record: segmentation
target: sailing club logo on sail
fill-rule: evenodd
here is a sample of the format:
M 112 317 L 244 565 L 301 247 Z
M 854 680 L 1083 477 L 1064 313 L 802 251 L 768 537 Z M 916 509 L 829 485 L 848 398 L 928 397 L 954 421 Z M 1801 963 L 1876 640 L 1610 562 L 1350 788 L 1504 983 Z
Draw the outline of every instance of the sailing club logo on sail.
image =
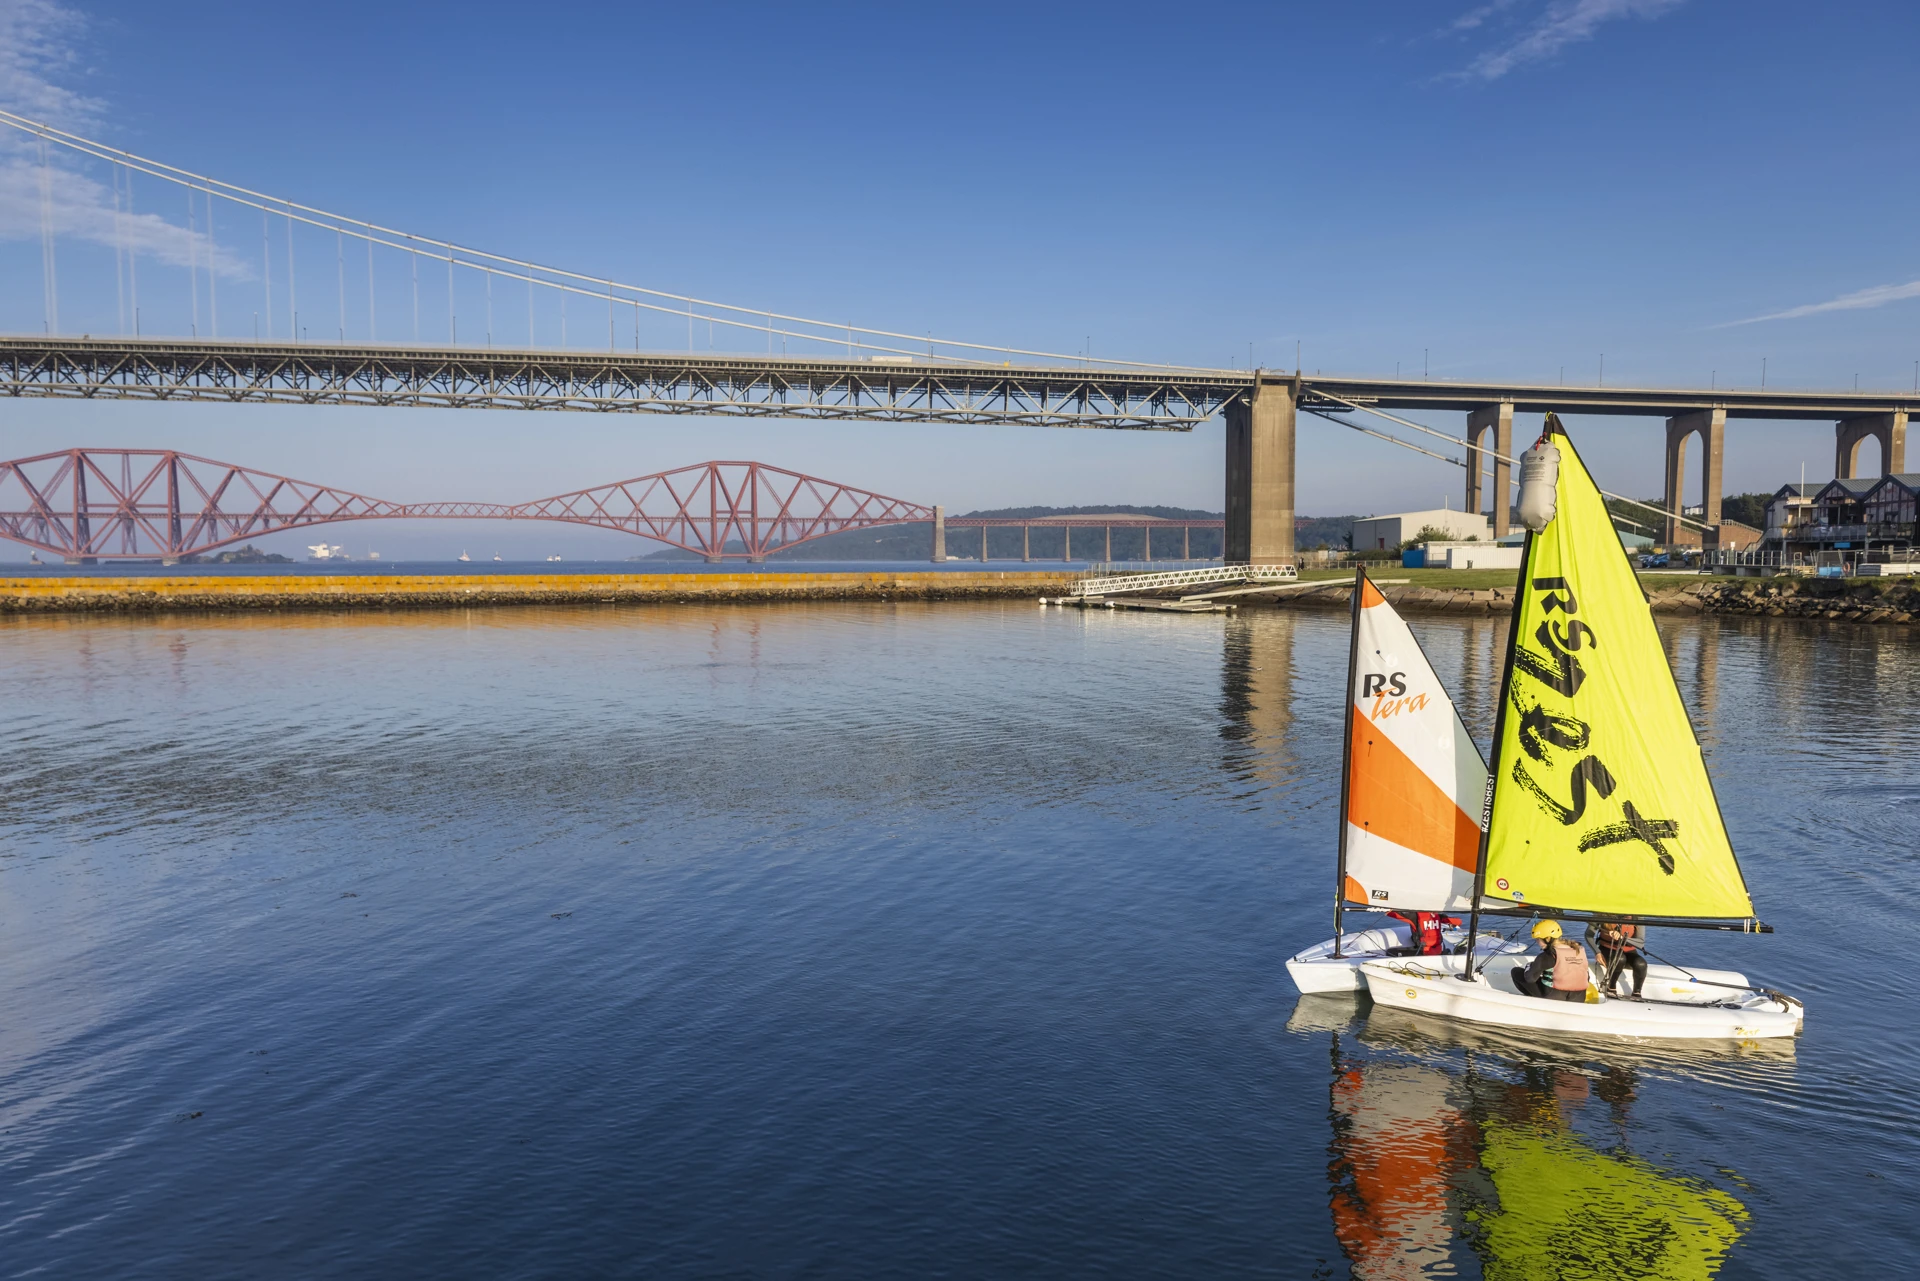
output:
M 1515 757 L 1510 777 L 1550 816 L 1567 828 L 1579 824 L 1586 815 L 1590 798 L 1611 799 L 1619 784 L 1598 755 L 1587 751 L 1592 735 L 1590 724 L 1572 715 L 1551 713 L 1539 701 L 1529 701 L 1517 681 L 1510 686 L 1511 710 L 1519 715 L 1517 741 L 1524 755 Z M 1585 621 L 1572 617 L 1579 612 L 1579 603 L 1564 577 L 1541 577 L 1530 580 L 1543 618 L 1533 635 L 1538 652 L 1515 639 L 1512 667 L 1572 704 L 1587 676 L 1577 655 L 1583 649 L 1599 650 L 1600 634 Z M 1663 842 L 1678 839 L 1677 821 L 1645 818 L 1628 798 L 1621 801 L 1622 822 L 1594 828 L 1581 836 L 1578 847 L 1582 852 L 1633 841 L 1645 842 L 1667 875 L 1675 872 L 1675 859 Z M 1564 789 L 1568 799 L 1564 803 L 1528 769 L 1528 759 L 1550 770 L 1555 767 L 1555 750 L 1581 754 L 1566 774 Z

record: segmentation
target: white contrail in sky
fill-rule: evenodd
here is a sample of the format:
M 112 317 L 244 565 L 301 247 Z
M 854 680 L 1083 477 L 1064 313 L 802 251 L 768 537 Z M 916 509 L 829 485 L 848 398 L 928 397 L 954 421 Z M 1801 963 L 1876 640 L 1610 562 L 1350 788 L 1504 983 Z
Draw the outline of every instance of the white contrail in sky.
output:
M 0 106 L 60 128 L 99 133 L 106 104 L 62 86 L 60 79 L 77 71 L 78 46 L 87 26 L 84 16 L 51 0 L 0 0 Z M 252 278 L 251 266 L 224 249 L 210 249 L 206 235 L 196 235 L 154 213 L 116 214 L 113 188 L 76 167 L 77 159 L 55 148 L 46 172 L 54 228 L 60 238 L 78 238 L 109 247 L 124 246 L 174 266 L 213 265 L 220 275 L 236 279 Z M 30 135 L 10 129 L 0 131 L 0 239 L 36 239 L 42 233 L 42 173 L 39 143 Z M 174 204 L 183 200 L 176 188 L 166 187 L 164 198 Z M 163 198 L 161 188 L 153 187 L 150 196 L 156 203 Z
M 1483 53 L 1454 78 L 1489 81 L 1498 79 L 1517 67 L 1551 57 L 1566 46 L 1592 39 L 1602 24 L 1625 18 L 1655 19 L 1667 13 L 1685 0 L 1555 0 L 1515 38 Z M 1495 0 L 1469 11 L 1451 25 L 1455 31 L 1474 30 L 1511 6 L 1512 0 Z
M 1767 321 L 1791 319 L 1837 311 L 1872 309 L 1911 298 L 1920 297 L 1920 280 L 1900 284 L 1879 285 L 1849 293 L 1824 302 L 1803 305 L 1775 312 L 1724 323 L 1713 328 L 1725 328 Z

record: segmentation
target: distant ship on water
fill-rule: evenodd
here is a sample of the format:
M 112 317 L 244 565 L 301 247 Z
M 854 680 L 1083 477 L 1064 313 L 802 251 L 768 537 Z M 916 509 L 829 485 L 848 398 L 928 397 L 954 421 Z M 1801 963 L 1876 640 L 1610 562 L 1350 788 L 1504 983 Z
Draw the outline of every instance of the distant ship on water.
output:
M 308 546 L 310 554 L 308 560 L 316 562 L 343 561 L 352 560 L 343 546 L 331 545 L 324 543 Z
M 467 552 L 463 550 L 459 557 L 456 559 L 460 562 L 470 562 L 471 559 Z

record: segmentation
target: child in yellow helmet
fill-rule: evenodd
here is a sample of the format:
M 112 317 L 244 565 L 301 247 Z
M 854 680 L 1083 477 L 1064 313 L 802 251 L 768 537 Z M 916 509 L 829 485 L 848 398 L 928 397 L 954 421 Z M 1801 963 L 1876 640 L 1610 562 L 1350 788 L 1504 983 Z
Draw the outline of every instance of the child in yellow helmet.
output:
M 1584 1002 L 1590 979 L 1590 958 L 1584 943 L 1565 938 L 1558 920 L 1541 920 L 1532 927 L 1531 936 L 1542 943 L 1541 953 L 1527 966 L 1513 968 L 1512 977 L 1516 988 L 1525 995 L 1572 1002 Z

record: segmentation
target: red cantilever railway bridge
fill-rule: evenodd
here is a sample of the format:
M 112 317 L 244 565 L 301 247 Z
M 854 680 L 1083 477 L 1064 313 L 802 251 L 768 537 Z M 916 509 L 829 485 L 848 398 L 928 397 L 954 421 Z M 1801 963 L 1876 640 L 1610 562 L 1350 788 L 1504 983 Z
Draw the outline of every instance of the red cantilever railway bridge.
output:
M 401 519 L 489 519 L 553 521 L 626 532 L 717 559 L 763 560 L 770 553 L 843 531 L 936 520 L 936 509 L 756 462 L 710 461 L 519 504 L 472 502 L 400 503 L 166 450 L 74 449 L 0 463 L 0 537 L 74 561 L 135 559 L 171 561 L 270 534 L 346 521 Z M 1118 514 L 1076 518 L 957 518 L 946 525 L 981 528 L 983 554 L 987 527 L 1080 525 L 1220 528 L 1221 521 L 1166 521 Z

